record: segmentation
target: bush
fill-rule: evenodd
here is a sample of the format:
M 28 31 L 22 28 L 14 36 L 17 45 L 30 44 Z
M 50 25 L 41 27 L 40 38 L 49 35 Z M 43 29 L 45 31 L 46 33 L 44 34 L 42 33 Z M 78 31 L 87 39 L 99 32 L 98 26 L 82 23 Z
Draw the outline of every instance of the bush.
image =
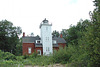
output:
M 30 58 L 29 57 L 29 55 L 25 54 L 23 58 L 24 59 Z
M 9 60 L 16 60 L 16 56 L 8 52 L 2 52 L 0 49 L 0 59 Z
M 70 53 L 69 55 L 67 52 L 66 46 L 63 50 L 63 48 L 61 48 L 56 52 L 53 53 L 53 63 L 64 63 L 64 64 L 68 62 L 70 57 Z
M 16 56 L 8 52 L 5 52 L 4 57 L 5 60 L 16 60 Z
M 35 57 L 39 56 L 35 51 L 33 54 L 28 57 L 33 58 L 37 58 Z
M 16 56 L 17 61 L 23 61 L 24 56 Z
M 4 51 L 3 53 L 0 49 L 0 59 L 3 59 L 4 55 Z
M 32 65 L 32 63 L 29 59 L 25 59 L 23 62 L 24 65 Z

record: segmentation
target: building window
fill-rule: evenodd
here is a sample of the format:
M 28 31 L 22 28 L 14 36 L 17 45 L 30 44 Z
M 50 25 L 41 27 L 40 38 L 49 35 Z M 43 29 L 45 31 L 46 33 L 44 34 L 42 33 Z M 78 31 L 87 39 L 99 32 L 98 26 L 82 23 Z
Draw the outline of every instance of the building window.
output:
M 31 47 L 28 48 L 28 53 L 31 54 Z
M 36 40 L 36 43 L 41 43 L 41 40 Z
M 48 40 L 49 42 L 49 38 L 48 36 Z
M 41 55 L 41 50 L 37 50 L 37 54 L 40 55 Z
M 47 38 L 46 36 L 46 40 L 47 42 Z
M 46 41 L 49 41 L 49 37 L 46 37 Z
M 50 48 L 48 46 L 48 51 L 50 51 Z
M 37 43 L 40 43 L 40 41 L 37 41 Z
M 46 30 L 48 30 L 48 27 L 46 27 Z
M 57 43 L 56 40 L 53 40 L 53 44 L 56 44 Z
M 48 47 L 46 47 L 46 51 L 50 51 L 50 48 Z
M 46 46 L 46 51 L 48 51 L 48 48 Z

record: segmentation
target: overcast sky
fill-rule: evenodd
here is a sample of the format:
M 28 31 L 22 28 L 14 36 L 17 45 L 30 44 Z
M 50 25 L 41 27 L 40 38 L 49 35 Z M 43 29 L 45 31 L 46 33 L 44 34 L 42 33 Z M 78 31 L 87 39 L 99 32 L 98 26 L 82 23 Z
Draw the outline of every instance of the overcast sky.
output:
M 79 20 L 81 19 L 85 20 L 83 19 L 89 19 L 89 11 L 93 11 L 94 8 L 92 0 L 0 0 L 0 21 L 5 19 L 12 22 L 14 25 L 15 26 L 19 26 L 23 29 L 21 30 L 27 34 L 25 35 L 28 35 L 32 33 L 33 31 L 34 35 L 40 35 L 40 31 L 39 27 L 40 23 L 45 19 L 43 18 L 47 18 L 47 21 L 48 19 L 51 24 L 52 22 L 52 31 L 54 30 L 61 31 L 63 29 L 68 29 L 71 24 L 74 25 L 76 25 Z

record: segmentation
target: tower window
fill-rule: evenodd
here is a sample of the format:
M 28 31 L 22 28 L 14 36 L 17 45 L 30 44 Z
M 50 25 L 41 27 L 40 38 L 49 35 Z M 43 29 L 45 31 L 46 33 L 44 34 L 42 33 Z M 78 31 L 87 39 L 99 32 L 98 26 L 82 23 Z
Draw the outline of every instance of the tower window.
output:
M 49 36 L 48 39 L 49 41 Z
M 46 46 L 46 51 L 48 51 L 47 47 Z
M 50 48 L 48 47 L 46 47 L 46 51 L 50 51 Z
M 48 51 L 50 51 L 49 47 L 48 46 Z
M 47 42 L 47 38 L 46 36 L 46 40 Z
M 49 37 L 46 37 L 46 41 L 49 41 Z
M 46 30 L 48 30 L 48 27 L 46 27 Z

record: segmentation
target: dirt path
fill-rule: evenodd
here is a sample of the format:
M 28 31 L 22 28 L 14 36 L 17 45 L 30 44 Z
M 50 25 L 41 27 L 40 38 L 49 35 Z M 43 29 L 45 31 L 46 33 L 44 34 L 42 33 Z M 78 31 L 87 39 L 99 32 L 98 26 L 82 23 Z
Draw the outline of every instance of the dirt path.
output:
M 67 67 L 64 65 L 58 64 L 54 64 L 54 65 L 42 66 L 33 66 L 27 65 L 23 67 Z

